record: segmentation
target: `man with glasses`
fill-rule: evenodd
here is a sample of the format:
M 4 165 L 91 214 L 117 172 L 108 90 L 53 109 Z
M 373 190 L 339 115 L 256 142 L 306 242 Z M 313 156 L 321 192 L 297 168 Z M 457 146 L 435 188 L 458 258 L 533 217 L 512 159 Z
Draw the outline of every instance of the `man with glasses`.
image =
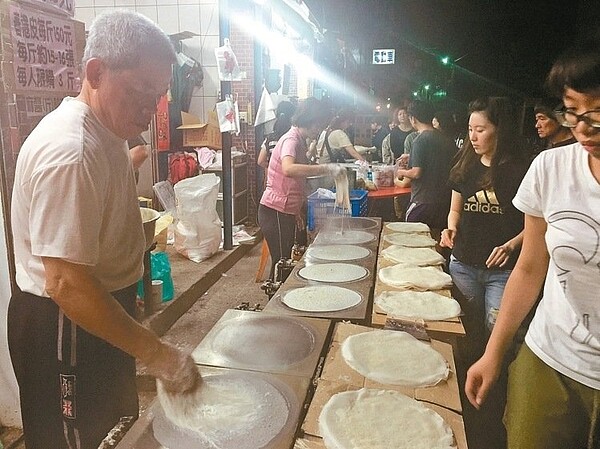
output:
M 113 11 L 99 15 L 90 29 L 83 58 L 84 77 L 81 93 L 75 98 L 67 98 L 36 127 L 24 143 L 18 156 L 12 202 L 12 221 L 18 290 L 11 298 L 8 315 L 8 339 L 12 362 L 19 385 L 25 442 L 28 449 L 96 448 L 121 416 L 138 416 L 135 357 L 173 393 L 189 394 L 200 385 L 199 374 L 190 356 L 163 341 L 134 320 L 136 284 L 142 275 L 145 241 L 137 199 L 134 173 L 126 141 L 146 130 L 156 107 L 156 100 L 168 89 L 175 53 L 168 37 L 152 22 L 140 14 L 124 11 Z
M 518 355 L 510 368 L 507 402 L 505 417 L 509 449 L 570 448 L 600 448 L 600 210 L 600 44 L 597 39 L 578 43 L 560 57 L 551 69 L 547 82 L 554 93 L 562 96 L 565 107 L 555 114 L 560 124 L 572 130 L 576 143 L 542 152 L 533 162 L 512 203 L 525 214 L 524 240 L 520 256 L 506 286 L 497 320 L 484 354 L 468 371 L 465 389 L 469 401 L 477 408 L 481 406 L 499 375 L 504 357 L 520 324 L 535 304 L 540 288 L 544 285 L 543 294 Z

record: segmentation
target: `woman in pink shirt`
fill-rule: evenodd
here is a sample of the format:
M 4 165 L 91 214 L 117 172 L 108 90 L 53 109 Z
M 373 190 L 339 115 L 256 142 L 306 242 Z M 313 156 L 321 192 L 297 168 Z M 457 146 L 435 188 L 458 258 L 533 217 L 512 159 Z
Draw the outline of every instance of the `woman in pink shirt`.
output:
M 309 98 L 300 104 L 292 119 L 292 128 L 280 138 L 272 153 L 268 168 L 266 187 L 261 199 L 258 211 L 258 221 L 269 248 L 272 262 L 270 276 L 273 280 L 275 264 L 282 258 L 290 257 L 294 241 L 296 226 L 297 221 L 304 222 L 301 214 L 302 206 L 305 199 L 304 185 L 306 177 L 327 174 L 336 175 L 343 169 L 338 164 L 310 165 L 307 156 L 307 139 L 314 140 L 324 125 L 328 117 L 321 102 L 314 98 Z

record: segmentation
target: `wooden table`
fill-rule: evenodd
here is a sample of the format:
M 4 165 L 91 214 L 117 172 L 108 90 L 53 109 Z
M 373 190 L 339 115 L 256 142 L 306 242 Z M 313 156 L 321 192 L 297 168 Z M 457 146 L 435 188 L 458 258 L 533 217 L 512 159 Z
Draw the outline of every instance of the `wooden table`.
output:
M 467 444 L 461 405 L 453 351 L 450 346 L 444 343 L 432 341 L 431 346 L 445 358 L 450 368 L 449 378 L 432 387 L 416 388 L 409 388 L 396 385 L 382 384 L 366 378 L 348 366 L 341 355 L 340 347 L 346 337 L 359 333 L 377 330 L 366 327 L 354 325 L 349 323 L 336 323 L 330 346 L 325 357 L 323 369 L 316 383 L 316 390 L 311 400 L 304 420 L 301 426 L 302 439 L 296 442 L 294 449 L 325 449 L 318 423 L 318 418 L 324 406 L 333 395 L 340 392 L 367 388 L 385 390 L 395 390 L 422 402 L 424 406 L 438 413 L 451 428 L 453 432 L 457 449 L 468 449 Z
M 381 217 L 386 221 L 396 221 L 393 201 L 385 201 L 399 196 L 410 195 L 411 193 L 411 187 L 402 187 L 395 186 L 391 187 L 380 187 L 378 190 L 368 191 L 368 216 L 377 216 Z

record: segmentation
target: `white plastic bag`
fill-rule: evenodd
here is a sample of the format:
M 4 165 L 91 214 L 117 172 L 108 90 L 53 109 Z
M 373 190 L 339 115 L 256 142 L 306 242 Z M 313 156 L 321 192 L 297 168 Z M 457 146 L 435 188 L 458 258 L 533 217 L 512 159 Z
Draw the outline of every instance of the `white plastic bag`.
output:
M 177 204 L 177 216 L 178 220 L 175 227 L 175 236 L 174 247 L 178 252 L 195 262 L 200 262 L 208 258 L 217 252 L 220 246 L 222 236 L 221 229 L 221 223 L 216 210 L 216 205 L 220 180 L 213 172 L 189 178 L 180 181 L 174 187 Z
M 217 63 L 218 72 L 220 81 L 240 81 L 245 78 L 239 67 L 237 58 L 231 47 L 229 39 L 225 37 L 223 46 L 215 48 L 215 55 Z
M 237 102 L 234 102 L 229 96 L 224 101 L 216 103 L 216 110 L 219 122 L 220 130 L 222 132 L 230 132 L 238 134 L 240 130 L 239 125 L 239 112 Z

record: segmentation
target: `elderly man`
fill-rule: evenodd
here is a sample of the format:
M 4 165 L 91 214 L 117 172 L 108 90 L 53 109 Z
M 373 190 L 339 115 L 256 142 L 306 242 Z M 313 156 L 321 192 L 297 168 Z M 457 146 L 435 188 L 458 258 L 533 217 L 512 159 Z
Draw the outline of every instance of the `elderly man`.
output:
M 549 99 L 545 99 L 536 104 L 534 109 L 535 117 L 535 127 L 539 136 L 544 142 L 546 149 L 568 145 L 577 142 L 571 131 L 571 129 L 561 126 L 555 114 L 555 110 L 561 109 L 562 103 Z
M 125 11 L 112 11 L 98 16 L 90 29 L 82 63 L 84 74 L 82 90 L 77 98 L 65 98 L 58 108 L 43 119 L 24 143 L 17 161 L 12 207 L 12 214 L 18 290 L 10 300 L 8 317 L 9 348 L 19 386 L 25 441 L 28 449 L 96 448 L 120 417 L 139 414 L 135 378 L 135 357 L 172 392 L 187 394 L 200 385 L 199 375 L 190 356 L 167 344 L 132 318 L 135 308 L 135 285 L 142 275 L 142 261 L 145 244 L 135 186 L 135 180 L 126 142 L 147 129 L 159 97 L 165 93 L 169 84 L 175 54 L 168 37 L 153 23 L 139 14 Z

